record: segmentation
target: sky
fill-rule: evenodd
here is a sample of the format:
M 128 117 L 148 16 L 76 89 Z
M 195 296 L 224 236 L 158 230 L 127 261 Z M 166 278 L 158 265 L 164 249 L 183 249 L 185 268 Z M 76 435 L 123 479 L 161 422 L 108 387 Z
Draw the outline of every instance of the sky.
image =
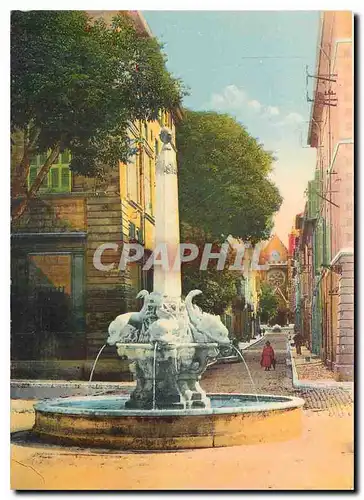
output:
M 143 14 L 153 33 L 164 45 L 164 50 L 168 57 L 167 67 L 175 76 L 180 77 L 189 89 L 190 95 L 184 99 L 184 107 L 195 110 L 211 110 L 229 113 L 245 126 L 250 134 L 264 144 L 265 149 L 273 152 L 276 159 L 271 177 L 277 185 L 284 200 L 275 220 L 274 231 L 286 245 L 295 215 L 303 211 L 305 202 L 304 193 L 308 182 L 313 176 L 317 150 L 307 147 L 307 133 L 311 103 L 307 102 L 307 94 L 312 97 L 313 78 L 306 78 L 306 65 L 311 74 L 315 72 L 319 11 L 276 11 L 272 12 L 232 11 L 144 11 Z

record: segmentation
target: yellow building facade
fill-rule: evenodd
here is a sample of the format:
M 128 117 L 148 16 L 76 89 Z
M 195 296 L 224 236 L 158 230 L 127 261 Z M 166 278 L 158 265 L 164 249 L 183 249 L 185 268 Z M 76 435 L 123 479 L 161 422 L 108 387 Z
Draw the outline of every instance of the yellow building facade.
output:
M 138 242 L 145 248 L 145 257 L 154 250 L 155 201 L 155 182 L 156 162 L 162 146 L 159 135 L 162 128 L 167 126 L 172 132 L 174 147 L 175 145 L 175 119 L 182 116 L 178 110 L 175 113 L 160 111 L 158 119 L 152 122 L 136 122 L 130 126 L 130 137 L 134 144 L 137 151 L 126 164 L 120 164 L 119 171 L 120 194 L 122 217 L 122 234 L 131 242 Z M 141 263 L 130 264 L 131 286 L 137 290 L 144 288 L 151 288 L 152 272 L 143 275 Z

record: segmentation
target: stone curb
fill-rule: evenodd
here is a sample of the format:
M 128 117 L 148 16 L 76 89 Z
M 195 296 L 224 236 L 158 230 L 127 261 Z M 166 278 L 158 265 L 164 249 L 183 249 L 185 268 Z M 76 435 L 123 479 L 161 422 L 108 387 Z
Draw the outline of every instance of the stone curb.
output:
M 266 335 L 262 336 L 257 339 L 254 339 L 254 342 L 252 342 L 248 345 L 242 348 L 238 348 L 241 350 L 245 350 L 259 342 L 263 340 L 264 338 L 265 340 Z
M 289 354 L 289 358 L 287 360 L 287 364 L 291 366 L 292 372 L 292 383 L 294 388 L 301 389 L 341 389 L 353 392 L 353 382 L 324 381 L 300 381 L 298 375 L 296 365 L 289 342 L 287 342 L 287 350 Z
M 208 364 L 207 369 L 212 366 L 217 364 L 221 364 L 234 363 L 241 361 L 241 359 L 239 356 L 235 355 L 236 356 L 228 356 L 224 358 L 221 358 Z M 241 348 L 237 348 L 241 351 L 245 350 L 249 348 L 257 343 L 261 341 L 266 337 L 263 336 L 257 339 L 254 339 L 254 341 L 247 345 Z

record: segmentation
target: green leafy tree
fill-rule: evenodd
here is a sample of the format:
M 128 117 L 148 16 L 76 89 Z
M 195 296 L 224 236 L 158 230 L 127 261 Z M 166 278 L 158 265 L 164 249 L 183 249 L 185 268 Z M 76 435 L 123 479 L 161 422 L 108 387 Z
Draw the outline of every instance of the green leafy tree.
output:
M 282 199 L 276 186 L 267 178 L 272 169 L 273 155 L 264 150 L 262 145 L 248 133 L 244 126 L 228 115 L 211 112 L 202 112 L 186 111 L 183 122 L 177 128 L 177 142 L 179 173 L 179 196 L 181 220 L 193 226 L 201 228 L 212 239 L 221 239 L 221 235 L 239 237 L 253 243 L 269 237 L 272 226 L 272 217 L 279 209 Z
M 275 293 L 273 288 L 267 283 L 262 283 L 261 288 L 261 294 L 259 300 L 259 313 L 261 321 L 268 324 L 273 321 L 277 314 L 279 304 L 279 300 Z
M 159 109 L 171 110 L 179 104 L 184 93 L 180 82 L 172 77 L 165 68 L 165 57 L 158 42 L 149 36 L 138 34 L 126 14 L 117 15 L 109 26 L 103 19 L 93 20 L 83 11 L 13 11 L 11 20 L 11 133 L 21 135 L 23 145 L 20 154 L 14 156 L 16 160 L 12 173 L 12 197 L 22 196 L 22 201 L 16 204 L 12 214 L 14 218 L 19 217 L 25 210 L 28 200 L 35 195 L 53 163 L 61 152 L 66 149 L 71 150 L 72 158 L 70 167 L 73 172 L 88 176 L 102 176 L 105 166 L 112 167 L 127 160 L 134 147 L 128 137 L 128 124 L 136 120 L 155 120 Z M 47 157 L 32 186 L 28 190 L 27 181 L 31 157 L 40 153 L 47 153 Z
M 275 185 L 269 180 L 268 176 L 272 169 L 273 158 L 245 129 L 230 116 L 211 112 L 201 112 L 185 111 L 183 121 L 177 129 L 177 144 L 179 172 L 179 202 L 181 222 L 181 240 L 196 243 L 201 249 L 206 242 L 212 242 L 216 247 L 229 235 L 254 243 L 262 239 L 268 239 L 272 226 L 272 216 L 280 207 L 282 199 Z M 198 261 L 183 266 L 183 289 L 185 293 L 194 288 L 200 288 L 204 294 L 196 298 L 196 302 L 211 313 L 221 314 L 236 296 L 236 282 L 242 276 L 239 272 L 227 270 L 227 265 L 223 271 L 216 270 L 216 261 L 205 271 L 200 270 Z
M 222 315 L 237 293 L 236 282 L 240 275 L 238 271 L 232 271 L 228 269 L 229 265 L 233 263 L 235 254 L 230 248 L 227 254 L 224 270 L 216 270 L 216 261 L 210 260 L 206 270 L 200 270 L 201 259 L 204 248 L 206 242 L 212 243 L 211 252 L 221 252 L 221 244 L 217 241 L 211 242 L 201 230 L 193 228 L 183 223 L 181 225 L 181 234 L 183 241 L 195 243 L 199 249 L 199 254 L 197 258 L 182 265 L 182 290 L 184 295 L 194 289 L 201 289 L 202 295 L 196 297 L 195 302 L 207 313 Z

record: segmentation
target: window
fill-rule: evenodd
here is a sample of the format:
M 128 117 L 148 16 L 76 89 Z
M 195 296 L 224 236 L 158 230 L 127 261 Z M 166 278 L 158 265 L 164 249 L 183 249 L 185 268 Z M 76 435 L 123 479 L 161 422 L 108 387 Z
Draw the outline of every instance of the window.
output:
M 155 157 L 157 158 L 159 154 L 159 144 L 158 139 L 155 139 Z
M 38 168 L 37 166 L 30 166 L 30 169 L 28 179 L 28 186 L 30 187 L 34 182 L 37 176 Z
M 134 155 L 129 161 L 127 165 L 127 192 L 129 198 L 136 202 L 138 201 L 138 194 L 139 188 L 138 190 L 139 181 L 137 173 L 138 155 Z
M 56 192 L 70 192 L 72 187 L 72 176 L 69 168 L 69 164 L 71 160 L 71 156 L 69 151 L 65 151 L 59 155 L 59 156 L 55 163 L 51 167 L 47 175 L 44 179 L 40 187 L 41 191 Z M 47 153 L 43 153 L 30 159 L 30 168 L 28 178 L 28 188 L 34 183 L 40 169 L 46 161 L 47 157 Z
M 144 171 L 144 182 L 145 204 L 145 210 L 150 214 L 154 213 L 153 212 L 152 207 L 152 192 L 151 194 L 152 187 L 151 182 L 152 184 L 152 167 L 153 163 L 152 158 L 148 158 L 148 164 L 144 167 L 146 167 Z
M 142 285 L 141 281 L 142 275 L 141 265 L 136 262 L 132 262 L 128 264 L 129 275 L 130 279 L 130 285 L 132 289 L 136 292 L 132 295 L 136 295 L 141 289 Z
M 131 240 L 135 240 L 136 238 L 136 227 L 134 223 L 129 222 L 129 239 Z
M 148 123 L 146 122 L 144 122 L 144 136 L 146 140 L 147 142 L 148 140 Z
M 144 168 L 143 169 L 144 155 L 142 151 L 141 151 L 138 157 L 137 171 L 138 191 L 138 196 L 137 201 L 141 206 L 143 202 L 143 183 L 141 182 L 143 178 L 143 174 Z
M 143 232 L 142 228 L 137 228 L 136 231 L 136 239 L 138 242 L 138 243 L 142 244 L 144 243 L 143 238 Z
M 147 270 L 142 271 L 143 277 L 142 275 L 143 281 L 143 286 L 142 288 L 147 290 L 150 292 L 154 291 L 153 290 L 153 268 L 150 268 L 152 269 L 145 271 Z M 149 257 L 151 253 L 149 251 L 148 253 L 146 252 L 147 255 L 145 256 Z

